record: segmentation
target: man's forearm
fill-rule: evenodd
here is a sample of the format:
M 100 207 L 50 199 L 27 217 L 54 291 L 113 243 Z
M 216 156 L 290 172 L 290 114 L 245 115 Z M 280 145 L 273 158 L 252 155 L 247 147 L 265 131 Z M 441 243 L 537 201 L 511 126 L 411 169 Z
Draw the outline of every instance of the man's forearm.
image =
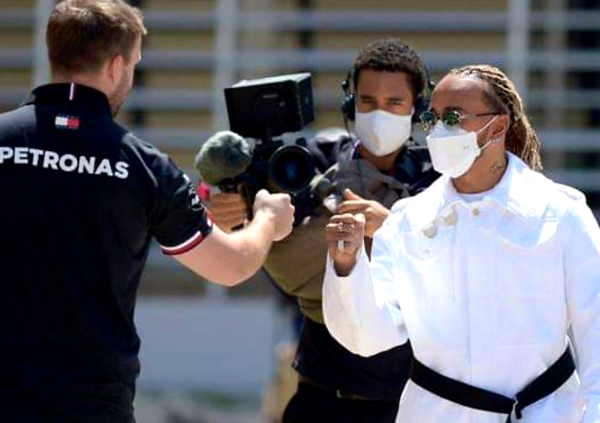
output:
M 210 235 L 193 249 L 173 257 L 197 274 L 215 283 L 226 286 L 234 286 L 251 277 L 264 263 L 273 241 L 282 239 L 290 233 L 292 228 L 294 209 L 289 196 L 284 194 L 269 194 L 266 190 L 262 190 L 257 193 L 255 201 L 255 216 L 251 223 L 245 228 L 232 234 L 224 233 L 217 225 L 213 225 L 213 229 Z
M 236 237 L 236 242 L 238 245 L 239 272 L 243 275 L 242 280 L 248 279 L 258 271 L 266 259 L 272 244 L 275 232 L 275 222 L 274 217 L 267 211 L 259 211 L 254 217 L 247 227 L 242 230 L 237 232 L 232 236 Z

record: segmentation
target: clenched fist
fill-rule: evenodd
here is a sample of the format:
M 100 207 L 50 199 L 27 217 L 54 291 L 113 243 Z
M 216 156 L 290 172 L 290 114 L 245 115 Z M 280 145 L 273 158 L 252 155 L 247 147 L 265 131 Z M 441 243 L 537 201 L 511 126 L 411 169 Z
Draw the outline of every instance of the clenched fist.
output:
M 391 211 L 377 201 L 364 199 L 353 192 L 349 189 L 345 189 L 344 194 L 346 201 L 340 204 L 338 211 L 341 214 L 351 213 L 355 215 L 359 213 L 364 215 L 366 223 L 365 228 L 365 236 L 372 238 L 376 230 L 377 230 L 382 226 L 385 219 L 390 215 Z
M 365 216 L 359 213 L 358 215 L 346 214 L 332 216 L 326 228 L 326 239 L 329 253 L 334 262 L 336 271 L 340 276 L 344 276 L 350 273 L 356 263 L 358 251 L 362 248 L 365 232 Z
M 212 214 L 213 219 L 216 225 L 223 231 L 228 233 L 232 232 L 234 228 L 237 228 L 245 224 L 249 218 L 247 205 L 245 200 L 240 194 L 234 193 L 219 193 L 211 196 L 208 206 Z
M 257 193 L 254 204 L 254 215 L 261 213 L 268 213 L 273 220 L 275 229 L 273 239 L 275 241 L 279 241 L 283 239 L 291 233 L 293 226 L 295 209 L 291 202 L 291 197 L 287 194 L 271 194 L 263 189 Z

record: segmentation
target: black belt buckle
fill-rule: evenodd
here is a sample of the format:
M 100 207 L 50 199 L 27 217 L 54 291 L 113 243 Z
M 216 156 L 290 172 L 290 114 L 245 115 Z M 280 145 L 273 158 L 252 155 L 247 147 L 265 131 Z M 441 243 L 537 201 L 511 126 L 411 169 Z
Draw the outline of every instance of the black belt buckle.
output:
M 507 418 L 506 423 L 511 423 L 512 421 L 513 416 L 517 419 L 515 420 L 520 420 L 522 417 L 522 413 L 518 398 L 516 396 L 512 405 L 512 407 L 510 413 L 509 413 Z
M 302 376 L 300 378 L 300 383 L 308 385 L 321 390 L 329 392 L 330 394 L 334 394 L 337 398 L 341 399 L 352 400 L 362 400 L 369 401 L 373 400 L 373 399 L 360 395 L 347 392 L 343 389 L 339 388 L 333 388 L 321 385 L 306 377 Z
M 361 395 L 354 394 L 345 392 L 341 389 L 336 389 L 335 392 L 336 397 L 341 399 L 354 400 L 359 400 L 361 401 L 370 400 L 370 399 Z
M 514 417 L 515 415 L 516 420 L 520 420 L 522 417 L 521 407 L 520 409 L 519 404 L 518 398 L 515 397 L 512 406 L 510 413 L 508 416 L 507 423 L 511 423 L 513 415 Z

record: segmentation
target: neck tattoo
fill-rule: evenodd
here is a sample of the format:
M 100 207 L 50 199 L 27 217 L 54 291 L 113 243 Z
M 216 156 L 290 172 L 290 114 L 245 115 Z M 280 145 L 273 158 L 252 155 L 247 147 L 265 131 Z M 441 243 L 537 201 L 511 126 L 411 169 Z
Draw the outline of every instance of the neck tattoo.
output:
M 504 162 L 495 161 L 492 165 L 490 169 L 491 174 L 495 174 L 506 167 L 506 163 Z

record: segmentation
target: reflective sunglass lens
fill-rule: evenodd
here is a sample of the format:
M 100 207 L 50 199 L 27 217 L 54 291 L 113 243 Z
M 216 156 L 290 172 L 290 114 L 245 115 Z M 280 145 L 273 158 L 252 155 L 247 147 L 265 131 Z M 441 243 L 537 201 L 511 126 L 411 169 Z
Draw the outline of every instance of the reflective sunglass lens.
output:
M 449 127 L 455 127 L 459 125 L 460 125 L 461 115 L 456 111 L 449 111 L 451 112 L 444 113 L 442 116 L 442 120 L 445 125 Z
M 435 114 L 433 112 L 429 111 L 425 111 L 421 113 L 420 118 L 420 122 L 423 129 L 423 130 L 428 131 L 435 125 L 437 118 Z

